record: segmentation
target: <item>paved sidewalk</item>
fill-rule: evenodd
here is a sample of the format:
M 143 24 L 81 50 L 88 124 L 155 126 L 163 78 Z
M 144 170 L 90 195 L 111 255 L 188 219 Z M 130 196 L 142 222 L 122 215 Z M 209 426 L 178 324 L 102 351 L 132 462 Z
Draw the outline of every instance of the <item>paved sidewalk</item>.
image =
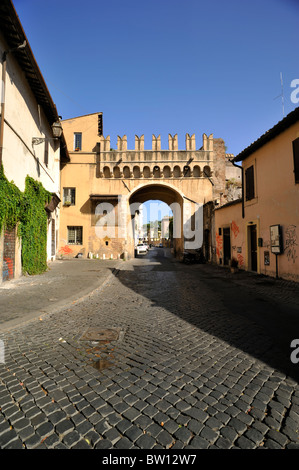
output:
M 40 275 L 32 276 L 24 276 L 19 279 L 3 282 L 0 286 L 0 332 L 35 319 L 38 317 L 43 318 L 46 314 L 53 313 L 83 299 L 96 289 L 104 288 L 105 283 L 113 273 L 117 266 L 121 265 L 124 261 L 114 260 L 71 259 L 69 260 L 57 260 L 48 264 L 48 271 Z

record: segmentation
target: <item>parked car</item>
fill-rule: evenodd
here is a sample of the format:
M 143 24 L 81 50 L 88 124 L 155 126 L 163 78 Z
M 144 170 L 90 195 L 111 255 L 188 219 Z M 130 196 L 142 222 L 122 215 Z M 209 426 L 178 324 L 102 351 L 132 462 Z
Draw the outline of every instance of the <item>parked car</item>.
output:
M 137 255 L 144 253 L 147 253 L 148 249 L 147 251 L 147 247 L 146 245 L 142 243 L 138 243 L 136 247 Z

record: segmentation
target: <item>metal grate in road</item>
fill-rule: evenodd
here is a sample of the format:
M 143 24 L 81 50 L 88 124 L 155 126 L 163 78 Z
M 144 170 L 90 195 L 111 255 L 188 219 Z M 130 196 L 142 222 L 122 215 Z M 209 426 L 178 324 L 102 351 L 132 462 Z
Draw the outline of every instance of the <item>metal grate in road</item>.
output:
M 122 328 L 105 328 L 89 327 L 83 334 L 80 339 L 82 341 L 98 341 L 105 342 L 118 341 L 120 337 L 121 329 Z

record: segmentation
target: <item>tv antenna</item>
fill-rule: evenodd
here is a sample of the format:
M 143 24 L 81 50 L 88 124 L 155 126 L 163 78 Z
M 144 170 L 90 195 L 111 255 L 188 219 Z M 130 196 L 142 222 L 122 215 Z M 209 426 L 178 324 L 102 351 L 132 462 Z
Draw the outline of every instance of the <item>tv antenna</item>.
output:
M 284 95 L 283 84 L 283 80 L 282 73 L 280 73 L 281 90 L 281 94 L 277 96 L 274 100 L 280 97 L 281 97 L 282 103 L 282 109 L 283 117 L 285 116 L 284 109 Z

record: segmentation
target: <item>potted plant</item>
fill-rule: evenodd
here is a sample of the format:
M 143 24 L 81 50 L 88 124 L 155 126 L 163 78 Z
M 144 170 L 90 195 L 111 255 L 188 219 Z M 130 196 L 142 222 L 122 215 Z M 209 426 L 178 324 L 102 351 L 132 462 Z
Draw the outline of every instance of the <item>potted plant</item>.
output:
M 236 258 L 232 258 L 231 261 L 230 265 L 230 269 L 232 273 L 236 272 L 238 269 L 238 260 Z

